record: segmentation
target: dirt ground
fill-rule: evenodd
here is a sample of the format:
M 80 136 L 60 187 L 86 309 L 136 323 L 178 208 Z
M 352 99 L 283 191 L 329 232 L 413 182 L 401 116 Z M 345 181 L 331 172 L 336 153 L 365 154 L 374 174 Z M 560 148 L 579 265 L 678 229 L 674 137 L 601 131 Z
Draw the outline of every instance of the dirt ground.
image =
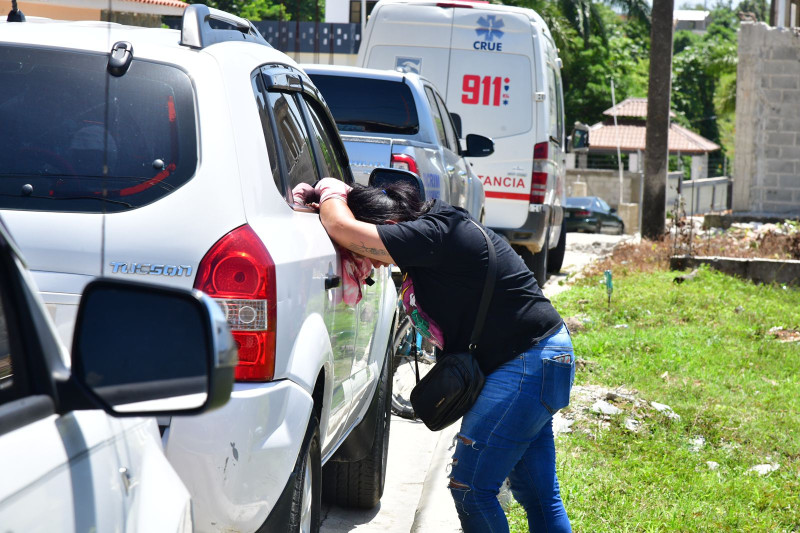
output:
M 633 239 L 622 243 L 614 249 L 610 255 L 592 264 L 582 274 L 591 275 L 598 274 L 612 266 L 630 265 L 631 270 L 639 270 L 648 271 L 668 268 L 670 257 L 674 255 L 712 256 L 744 258 L 758 258 L 800 260 L 800 223 L 789 221 L 779 224 L 762 224 L 756 223 L 734 224 L 728 229 L 715 228 L 703 229 L 703 217 L 687 217 L 676 222 L 669 221 L 666 235 L 660 240 Z

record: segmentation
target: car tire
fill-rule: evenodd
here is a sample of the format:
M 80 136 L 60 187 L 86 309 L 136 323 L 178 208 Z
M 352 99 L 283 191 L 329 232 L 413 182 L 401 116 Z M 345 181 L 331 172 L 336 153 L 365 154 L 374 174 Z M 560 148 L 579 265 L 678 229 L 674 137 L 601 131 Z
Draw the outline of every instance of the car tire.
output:
M 623 235 L 624 233 L 624 223 L 621 223 L 619 226 L 618 235 Z
M 566 224 L 562 221 L 561 229 L 557 246 L 548 252 L 547 267 L 548 272 L 556 273 L 560 272 L 564 259 L 566 244 Z
M 526 265 L 533 274 L 540 288 L 543 286 L 547 279 L 547 275 L 546 270 L 548 250 L 549 240 L 549 233 L 545 240 L 545 244 L 542 250 L 534 255 L 527 247 L 521 246 L 514 246 L 513 248 L 523 260 Z
M 594 233 L 598 233 L 598 234 L 602 233 L 602 222 L 598 221 L 596 227 L 594 231 Z
M 286 530 L 293 533 L 318 533 L 320 528 L 321 502 L 321 489 L 322 485 L 321 472 L 321 452 L 319 422 L 316 411 L 312 411 L 312 413 L 298 460 L 292 473 L 292 477 L 294 481 L 289 519 Z
M 325 500 L 341 506 L 365 509 L 372 509 L 378 504 L 383 493 L 385 482 L 391 416 L 392 370 L 393 344 L 390 340 L 378 385 L 371 401 L 377 403 L 375 411 L 378 418 L 371 448 L 363 459 L 351 462 L 337 461 L 328 461 L 325 466 L 323 476 L 323 496 Z M 371 407 L 367 412 L 374 412 Z

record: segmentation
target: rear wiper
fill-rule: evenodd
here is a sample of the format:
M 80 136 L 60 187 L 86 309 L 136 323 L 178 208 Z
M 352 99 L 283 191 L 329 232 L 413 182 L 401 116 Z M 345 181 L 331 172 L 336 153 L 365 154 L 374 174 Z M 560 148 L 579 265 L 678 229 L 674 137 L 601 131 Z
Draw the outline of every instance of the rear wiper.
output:
M 337 125 L 354 126 L 358 126 L 363 127 L 367 132 L 377 129 L 383 130 L 388 132 L 404 134 L 413 134 L 413 127 L 405 126 L 398 126 L 393 124 L 373 121 L 357 121 L 337 121 Z

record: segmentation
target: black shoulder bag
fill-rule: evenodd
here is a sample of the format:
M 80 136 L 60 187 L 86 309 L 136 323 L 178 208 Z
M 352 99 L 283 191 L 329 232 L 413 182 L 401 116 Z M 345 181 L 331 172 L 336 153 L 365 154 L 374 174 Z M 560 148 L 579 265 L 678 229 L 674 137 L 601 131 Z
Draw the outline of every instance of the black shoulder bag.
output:
M 484 384 L 484 376 L 473 354 L 476 350 L 494 288 L 496 275 L 496 255 L 494 247 L 487 233 L 474 221 L 470 220 L 481 232 L 485 238 L 488 248 L 488 263 L 486 279 L 469 346 L 469 351 L 447 354 L 440 358 L 426 376 L 419 380 L 410 395 L 410 400 L 417 417 L 421 419 L 430 430 L 438 431 L 453 424 L 469 410 L 477 399 Z

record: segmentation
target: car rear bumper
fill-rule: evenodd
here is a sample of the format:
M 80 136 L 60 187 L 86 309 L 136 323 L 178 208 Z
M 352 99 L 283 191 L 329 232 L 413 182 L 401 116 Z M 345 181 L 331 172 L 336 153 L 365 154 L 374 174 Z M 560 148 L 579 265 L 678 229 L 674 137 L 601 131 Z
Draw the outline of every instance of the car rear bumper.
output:
M 263 524 L 286 485 L 298 456 L 313 405 L 312 397 L 297 384 L 287 379 L 277 382 L 253 384 L 237 383 L 227 405 L 209 413 L 192 417 L 173 417 L 166 440 L 167 457 L 186 485 L 194 501 L 195 527 L 198 532 L 255 531 Z
M 581 231 L 590 232 L 596 232 L 599 224 L 598 219 L 590 217 L 585 218 L 566 218 L 566 226 L 568 232 L 577 232 Z
M 502 235 L 513 245 L 527 246 L 534 253 L 540 251 L 544 245 L 548 223 L 553 208 L 549 205 L 542 205 L 540 211 L 530 211 L 525 222 L 522 226 L 515 228 L 492 228 L 495 233 Z

